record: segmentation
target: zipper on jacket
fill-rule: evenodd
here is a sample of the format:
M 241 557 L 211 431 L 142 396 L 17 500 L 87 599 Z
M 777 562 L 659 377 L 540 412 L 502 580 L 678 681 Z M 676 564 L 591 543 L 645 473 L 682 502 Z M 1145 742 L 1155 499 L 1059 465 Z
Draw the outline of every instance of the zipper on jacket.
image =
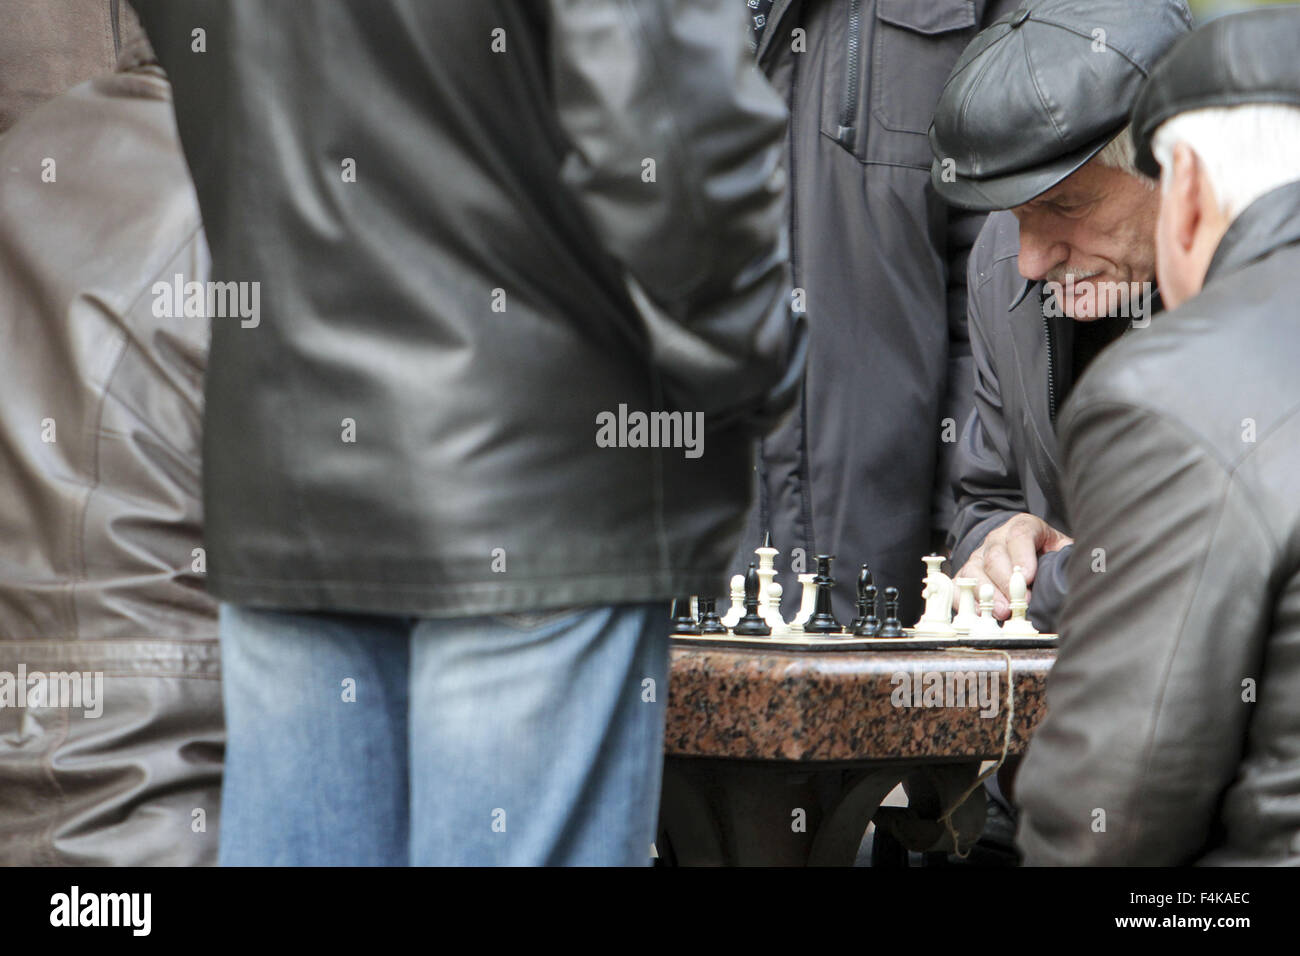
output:
M 798 408 L 800 435 L 798 467 L 800 518 L 809 554 L 817 554 L 813 540 L 811 495 L 809 477 L 811 473 L 807 437 L 806 405 L 808 376 L 805 372 L 798 399 Z M 788 135 L 789 174 L 788 179 L 790 219 L 790 259 L 792 284 L 794 288 L 802 288 L 802 266 L 798 245 L 799 227 L 797 193 L 793 185 L 797 182 L 796 136 Z M 800 57 L 792 57 L 790 92 L 787 107 L 792 113 L 797 100 L 797 90 L 801 74 Z M 764 517 L 764 527 L 770 527 L 772 519 L 770 515 Z M 805 299 L 804 320 L 808 321 L 807 303 Z M 857 7 L 857 0 L 852 4 Z
M 848 11 L 848 39 L 846 79 L 841 120 L 837 133 L 838 143 L 848 148 L 853 148 L 854 128 L 858 103 L 858 80 L 860 57 L 861 31 L 861 0 L 850 0 Z
M 1049 317 L 1043 317 L 1046 345 L 1048 402 L 1050 422 L 1055 426 L 1057 413 L 1057 398 L 1054 349 L 1054 338 Z

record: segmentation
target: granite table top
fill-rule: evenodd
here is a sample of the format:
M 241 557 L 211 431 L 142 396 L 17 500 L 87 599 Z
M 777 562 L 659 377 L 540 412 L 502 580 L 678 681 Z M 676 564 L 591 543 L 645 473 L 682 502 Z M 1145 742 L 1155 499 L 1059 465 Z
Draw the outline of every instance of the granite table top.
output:
M 1009 754 L 1021 753 L 1045 710 L 1044 694 L 1047 674 L 1055 657 L 1055 649 L 888 651 L 809 652 L 688 646 L 676 641 L 671 652 L 671 673 L 665 744 L 668 757 L 700 757 L 807 762 L 881 760 L 996 759 L 1002 752 L 1010 723 Z M 1008 707 L 1008 670 L 1015 693 Z

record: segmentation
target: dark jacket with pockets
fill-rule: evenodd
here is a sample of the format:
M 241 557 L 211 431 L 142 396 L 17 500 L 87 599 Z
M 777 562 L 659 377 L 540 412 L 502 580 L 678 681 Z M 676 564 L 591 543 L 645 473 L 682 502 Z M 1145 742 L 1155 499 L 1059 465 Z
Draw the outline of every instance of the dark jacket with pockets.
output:
M 947 476 L 958 433 L 970 409 L 970 359 L 966 328 L 966 257 L 985 216 L 947 207 L 930 186 L 931 152 L 926 135 L 940 91 L 960 53 L 979 30 L 1015 5 L 1005 0 L 776 0 L 757 49 L 760 65 L 792 110 L 787 159 L 792 181 L 791 236 L 795 286 L 802 290 L 810 327 L 808 374 L 795 414 L 763 444 L 757 475 L 758 500 L 733 567 L 741 571 L 767 528 L 784 556 L 780 571 L 812 570 L 816 552 L 838 554 L 835 612 L 846 623 L 853 615 L 855 566 L 865 562 L 873 568 L 877 585 L 902 588 L 902 614 L 909 624 L 919 614 L 923 556 L 946 533 L 954 512 Z M 785 580 L 784 612 L 792 617 L 800 599 L 792 574 Z

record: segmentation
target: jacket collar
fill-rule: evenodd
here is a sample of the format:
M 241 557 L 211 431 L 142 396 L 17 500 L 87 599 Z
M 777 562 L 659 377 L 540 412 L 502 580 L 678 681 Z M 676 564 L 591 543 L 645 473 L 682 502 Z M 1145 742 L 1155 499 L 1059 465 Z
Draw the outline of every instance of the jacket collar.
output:
M 755 61 L 761 63 L 764 55 L 777 31 L 776 27 L 792 5 L 797 4 L 801 0 L 775 0 L 769 13 L 767 23 L 760 38 L 758 49 L 755 53 Z
M 1035 288 L 1042 285 L 1041 280 L 1032 280 L 1026 279 L 1023 284 L 1018 293 L 1013 299 L 1009 305 L 1007 311 L 1010 312 L 1015 310 Z
M 1217 277 L 1237 270 L 1268 255 L 1277 249 L 1300 241 L 1300 180 L 1273 189 L 1257 199 L 1236 217 L 1220 241 L 1206 274 L 1204 285 Z

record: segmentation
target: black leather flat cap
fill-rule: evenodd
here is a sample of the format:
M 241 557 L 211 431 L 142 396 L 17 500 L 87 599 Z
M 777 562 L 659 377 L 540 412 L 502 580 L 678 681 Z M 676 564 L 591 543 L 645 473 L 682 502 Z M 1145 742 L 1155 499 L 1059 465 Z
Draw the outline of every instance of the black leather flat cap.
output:
M 1260 103 L 1300 105 L 1300 6 L 1285 6 L 1230 15 L 1212 21 L 1178 42 L 1157 65 L 1141 89 L 1133 111 L 1132 128 L 1139 169 L 1151 176 L 1160 176 L 1160 168 L 1150 148 L 1159 126 L 1177 114 L 1198 109 Z
M 948 203 L 975 210 L 1007 209 L 1025 203 L 1059 183 L 1099 152 L 1127 123 L 1130 110 L 1142 84 L 1158 60 L 1191 29 L 1191 17 L 1184 0 L 1038 0 L 1004 16 L 975 37 L 959 59 L 942 92 L 928 135 L 933 153 L 932 181 L 936 190 Z

